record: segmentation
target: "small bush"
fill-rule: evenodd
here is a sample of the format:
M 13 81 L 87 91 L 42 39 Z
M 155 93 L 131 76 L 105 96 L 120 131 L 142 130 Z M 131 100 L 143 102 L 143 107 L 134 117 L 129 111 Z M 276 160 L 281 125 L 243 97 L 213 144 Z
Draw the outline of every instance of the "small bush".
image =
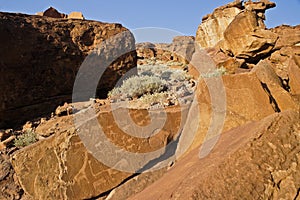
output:
M 226 74 L 227 71 L 226 68 L 222 67 L 220 68 L 214 69 L 213 71 L 203 74 L 201 74 L 202 79 L 203 78 L 207 78 L 218 77 Z
M 14 145 L 17 147 L 24 147 L 36 142 L 37 140 L 37 135 L 31 130 L 27 130 L 26 132 L 18 136 L 14 141 Z
M 119 87 L 115 88 L 111 91 L 109 92 L 108 96 L 111 98 L 119 98 L 123 99 L 125 94 L 125 98 L 127 98 L 131 99 L 140 97 L 144 95 L 145 94 L 149 94 L 158 93 L 163 91 L 166 90 L 167 84 L 167 83 L 158 77 L 154 76 L 151 76 L 143 75 L 141 76 L 135 76 L 131 77 L 123 82 L 123 84 Z

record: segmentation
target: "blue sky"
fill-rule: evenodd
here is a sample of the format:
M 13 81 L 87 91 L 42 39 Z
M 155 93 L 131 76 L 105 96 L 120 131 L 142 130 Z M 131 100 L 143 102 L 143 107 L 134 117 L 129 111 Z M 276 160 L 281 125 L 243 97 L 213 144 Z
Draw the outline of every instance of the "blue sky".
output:
M 154 0 L 150 1 L 134 0 L 111 0 L 107 1 L 95 0 L 51 0 L 47 1 L 43 0 L 0 0 L 0 11 L 9 12 L 18 12 L 30 14 L 45 10 L 50 6 L 57 8 L 60 12 L 67 13 L 74 11 L 81 11 L 87 19 L 91 19 L 106 22 L 115 22 L 123 24 L 126 28 L 133 29 L 147 27 L 155 27 L 171 29 L 179 32 L 185 35 L 195 35 L 196 30 L 201 21 L 202 17 L 206 14 L 212 12 L 214 8 L 225 4 L 232 1 L 228 0 L 180 0 Z M 277 7 L 267 11 L 267 18 L 266 23 L 268 27 L 273 27 L 282 24 L 296 25 L 300 23 L 300 0 L 273 0 L 277 5 Z

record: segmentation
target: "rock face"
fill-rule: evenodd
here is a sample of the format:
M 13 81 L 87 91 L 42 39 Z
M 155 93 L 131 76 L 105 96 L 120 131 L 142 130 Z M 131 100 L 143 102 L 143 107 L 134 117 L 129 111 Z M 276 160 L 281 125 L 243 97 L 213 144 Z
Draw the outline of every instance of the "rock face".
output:
M 205 17 L 199 27 L 196 36 L 196 40 L 199 45 L 204 48 L 218 46 L 225 52 L 237 58 L 245 59 L 250 62 L 254 62 L 258 60 L 269 53 L 274 47 L 278 37 L 277 34 L 265 29 L 263 21 L 265 18 L 264 14 L 265 10 L 276 6 L 274 3 L 267 1 L 261 1 L 257 2 L 247 1 L 243 5 L 241 1 L 236 1 L 225 6 L 216 9 L 212 14 Z
M 212 47 L 214 46 L 225 37 L 222 35 L 228 26 L 236 16 L 238 14 L 241 12 L 242 4 L 242 2 L 238 2 L 236 3 L 232 3 L 226 6 L 215 9 L 213 13 L 203 17 L 202 22 L 199 26 L 196 35 L 196 40 L 198 44 L 202 47 Z
M 133 35 L 125 28 L 118 24 L 108 24 L 92 21 L 70 20 L 16 14 L 0 13 L 0 41 L 1 45 L 0 56 L 0 67 L 2 75 L 0 82 L 1 91 L 0 98 L 0 127 L 10 127 L 30 119 L 53 111 L 58 105 L 71 100 L 72 91 L 76 75 L 85 58 L 90 54 L 89 64 L 93 65 L 94 69 L 100 69 L 107 68 L 98 85 L 97 96 L 106 96 L 107 92 L 112 89 L 119 78 L 124 74 L 131 69 L 135 69 L 136 63 L 135 41 Z M 97 78 L 96 75 L 91 73 L 87 79 L 90 80 Z
M 274 114 L 266 118 L 259 122 L 253 122 L 232 130 L 223 134 L 212 153 L 203 159 L 199 159 L 197 149 L 190 153 L 184 158 L 176 163 L 174 167 L 159 180 L 137 195 L 128 199 L 297 199 L 300 186 L 300 167 L 299 163 L 300 155 L 300 140 L 299 136 L 300 126 L 299 114 L 291 111 L 287 111 L 279 114 Z
M 87 199 L 98 196 L 114 188 L 128 178 L 132 173 L 117 170 L 100 162 L 87 150 L 73 125 L 74 121 L 73 116 L 62 116 L 64 117 L 54 118 L 49 121 L 42 123 L 37 129 L 40 133 L 49 130 L 54 130 L 56 134 L 48 138 L 21 150 L 14 155 L 11 161 L 20 183 L 25 192 L 34 199 Z M 166 110 L 167 114 L 166 122 L 161 130 L 156 133 L 155 137 L 147 138 L 142 138 L 134 137 L 123 131 L 115 121 L 114 117 L 112 112 L 101 112 L 97 118 L 90 120 L 97 120 L 113 144 L 130 152 L 145 153 L 153 151 L 163 147 L 177 137 L 178 130 L 181 130 L 180 123 L 182 111 L 179 107 L 178 109 Z M 151 121 L 150 118 L 144 118 L 148 111 L 144 110 L 130 110 L 130 115 L 137 124 L 141 126 L 146 126 Z M 93 128 L 88 122 L 76 129 L 89 129 L 88 133 L 94 133 Z M 95 135 L 91 135 L 97 141 L 101 147 L 103 139 Z M 159 120 L 160 112 L 156 116 Z M 162 111 L 152 111 L 154 113 Z M 126 128 L 126 125 L 121 127 Z

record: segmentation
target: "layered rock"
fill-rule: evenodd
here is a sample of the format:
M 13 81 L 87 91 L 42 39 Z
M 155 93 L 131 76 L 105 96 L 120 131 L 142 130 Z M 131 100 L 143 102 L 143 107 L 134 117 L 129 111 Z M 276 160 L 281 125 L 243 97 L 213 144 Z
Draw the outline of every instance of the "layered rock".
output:
M 53 111 L 58 105 L 71 100 L 72 91 L 76 75 L 85 58 L 90 54 L 89 64 L 94 70 L 98 69 L 98 71 L 107 68 L 99 83 L 97 91 L 97 96 L 105 97 L 108 91 L 112 89 L 120 77 L 128 71 L 136 66 L 136 62 L 135 41 L 133 35 L 125 28 L 118 24 L 108 24 L 92 21 L 71 20 L 59 19 L 47 17 L 31 16 L 19 14 L 0 13 L 0 41 L 2 47 L 0 51 L 0 65 L 2 76 L 0 80 L 1 93 L 0 98 L 0 127 L 6 127 L 15 125 L 30 119 Z M 88 75 L 87 80 L 98 80 L 95 71 Z
M 224 41 L 220 45 L 221 49 L 238 58 L 246 59 L 249 62 L 256 62 L 260 59 L 269 54 L 274 47 L 276 42 L 278 38 L 277 34 L 274 33 L 268 30 L 263 29 L 259 25 L 256 14 L 251 11 L 246 10 L 237 15 L 234 19 L 226 29 L 223 34 L 224 36 Z
M 238 1 L 235 3 L 231 3 L 225 6 L 215 9 L 214 12 L 203 17 L 202 22 L 199 26 L 196 35 L 196 42 L 202 47 L 212 47 L 214 46 L 225 37 L 222 35 L 228 26 L 236 16 L 236 15 L 240 13 L 242 8 L 242 2 Z
M 243 4 L 241 1 L 236 1 L 225 6 L 218 8 L 211 14 L 205 17 L 199 27 L 196 34 L 196 40 L 199 46 L 204 48 L 217 46 L 229 55 L 246 60 L 250 62 L 256 62 L 261 58 L 265 56 L 274 48 L 277 38 L 277 34 L 265 29 L 264 21 L 265 17 L 264 14 L 265 10 L 270 8 L 275 7 L 275 3 L 267 1 L 262 1 L 256 2 L 248 1 Z

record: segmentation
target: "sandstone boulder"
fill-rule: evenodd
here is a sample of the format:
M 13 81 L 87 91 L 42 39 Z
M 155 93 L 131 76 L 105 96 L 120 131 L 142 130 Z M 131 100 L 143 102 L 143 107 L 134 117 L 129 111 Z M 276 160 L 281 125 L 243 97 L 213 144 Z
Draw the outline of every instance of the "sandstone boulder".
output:
M 232 57 L 228 56 L 227 54 L 223 52 L 219 49 L 215 48 L 207 48 L 207 52 L 208 54 L 213 60 L 217 68 L 225 68 L 227 73 L 232 74 L 237 73 L 239 72 L 241 67 L 245 64 L 245 60 Z
M 119 78 L 131 69 L 131 73 L 136 73 L 136 62 L 135 41 L 133 35 L 125 28 L 118 24 L 108 24 L 92 21 L 68 20 L 18 14 L 0 13 L 0 41 L 1 45 L 0 54 L 0 65 L 2 76 L 0 80 L 1 93 L 0 96 L 0 127 L 11 127 L 36 117 L 52 112 L 58 105 L 71 100 L 74 83 L 78 70 L 83 64 L 91 69 L 90 74 L 86 74 L 87 84 L 91 82 L 90 80 L 98 80 L 97 73 L 106 68 L 107 68 L 99 82 L 96 96 L 105 97 L 108 91 L 114 87 Z M 89 56 L 88 62 L 82 62 Z M 84 93 L 89 88 L 84 88 Z
M 299 46 L 300 44 L 300 25 L 296 26 L 294 26 L 282 25 L 271 29 L 270 30 L 275 33 L 279 36 L 277 43 L 276 41 L 275 49 L 279 49 L 283 47 L 294 46 Z
M 277 40 L 277 34 L 265 29 L 264 21 L 265 17 L 264 14 L 267 9 L 275 7 L 277 4 L 267 1 L 260 1 L 256 2 L 248 1 L 244 3 L 241 1 L 235 1 L 225 6 L 215 9 L 213 13 L 204 17 L 202 23 L 200 24 L 196 34 L 196 41 L 200 47 L 206 48 L 213 47 L 220 48 L 229 55 L 240 59 L 244 59 L 249 62 L 256 62 L 261 58 L 267 55 L 274 47 Z
M 262 85 L 263 88 L 268 95 L 270 100 L 270 102 L 273 108 L 276 112 L 280 112 L 282 111 L 291 109 L 292 110 L 297 110 L 298 106 L 288 91 L 285 90 L 283 85 L 280 79 L 275 72 L 271 65 L 266 61 L 262 60 L 253 68 L 252 72 L 254 72 L 260 81 Z M 297 75 L 295 76 L 300 75 L 300 74 L 295 74 Z
M 241 12 L 241 9 L 238 7 L 241 7 L 241 3 L 238 3 L 238 4 L 231 7 L 219 8 L 215 10 L 212 14 L 207 16 L 208 17 L 203 18 L 202 22 L 199 26 L 196 35 L 196 42 L 202 47 L 212 47 L 214 46 L 225 37 L 222 35 L 228 26 L 230 24 L 237 14 Z
M 82 13 L 80 12 L 72 12 L 67 16 L 69 20 L 70 19 L 81 19 L 81 20 L 85 19 Z
M 55 18 L 66 18 L 67 16 L 68 15 L 58 12 L 55 8 L 51 7 L 49 8 L 45 11 L 44 11 L 42 16 L 50 17 Z
M 251 11 L 244 11 L 236 16 L 235 18 L 226 29 L 224 33 L 224 42 L 220 45 L 223 50 L 228 52 L 235 57 L 244 59 L 250 62 L 254 62 L 268 55 L 274 47 L 276 42 L 278 38 L 277 34 L 274 33 L 268 30 L 263 29 L 259 27 L 257 19 L 256 14 Z
M 114 156 L 117 152 L 113 152 L 105 151 L 105 140 L 109 139 L 113 144 L 129 152 L 138 153 L 146 153 L 162 148 L 167 144 L 175 140 L 181 128 L 180 123 L 182 119 L 182 109 L 173 109 L 166 110 L 167 116 L 166 121 L 161 130 L 157 131 L 153 137 L 148 138 L 134 137 L 132 132 L 126 132 L 129 118 L 122 118 L 124 124 L 121 129 L 115 119 L 111 111 L 104 111 L 100 113 L 94 118 L 87 121 L 75 129 L 73 116 L 55 117 L 48 121 L 41 124 L 37 129 L 38 132 L 56 127 L 53 130 L 55 134 L 15 153 L 11 160 L 14 169 L 21 185 L 27 195 L 34 199 L 89 199 L 100 195 L 113 189 L 125 180 L 133 175 L 133 173 L 113 167 L 121 165 L 126 165 L 126 159 L 119 160 L 113 165 L 104 164 L 95 158 L 91 152 L 96 153 L 90 149 L 99 147 L 105 156 Z M 147 110 L 129 110 L 131 119 L 142 127 L 151 123 Z M 100 124 L 106 135 L 107 139 L 100 137 L 94 130 L 95 127 L 88 122 Z M 162 115 L 161 111 L 152 110 L 152 114 L 159 120 Z M 82 142 L 85 137 L 90 137 L 91 141 L 90 146 Z M 78 136 L 78 130 L 87 130 L 86 135 Z M 152 131 L 158 130 L 154 126 Z M 113 157 L 109 157 L 110 160 L 114 160 Z M 92 147 L 96 141 L 97 145 Z
M 296 199 L 300 185 L 300 169 L 299 160 L 300 140 L 299 136 L 300 126 L 299 114 L 295 112 L 287 111 L 285 112 L 271 115 L 258 122 L 252 122 L 222 134 L 217 144 L 211 154 L 204 158 L 199 159 L 199 148 L 192 151 L 183 159 L 178 161 L 173 168 L 169 171 L 159 180 L 138 194 L 128 199 Z

